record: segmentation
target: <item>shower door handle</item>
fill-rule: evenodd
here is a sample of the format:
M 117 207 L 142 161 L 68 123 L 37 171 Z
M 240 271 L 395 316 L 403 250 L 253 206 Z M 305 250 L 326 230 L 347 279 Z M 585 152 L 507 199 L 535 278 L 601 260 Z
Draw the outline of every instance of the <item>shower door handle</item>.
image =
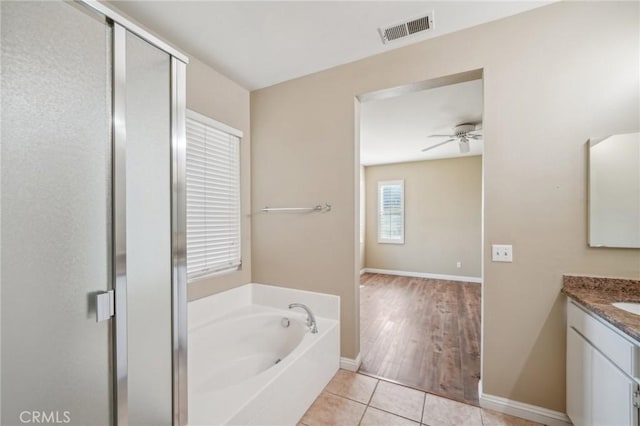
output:
M 109 291 L 98 293 L 96 296 L 96 322 L 101 322 L 109 319 L 114 316 L 114 290 L 107 290 Z

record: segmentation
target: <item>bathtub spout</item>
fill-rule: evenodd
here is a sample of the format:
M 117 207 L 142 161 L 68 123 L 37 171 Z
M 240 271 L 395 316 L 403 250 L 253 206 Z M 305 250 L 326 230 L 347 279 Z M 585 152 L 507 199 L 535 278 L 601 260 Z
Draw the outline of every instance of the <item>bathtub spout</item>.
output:
M 293 303 L 289 305 L 289 309 L 298 308 L 304 309 L 307 312 L 308 316 L 306 324 L 310 329 L 311 333 L 314 334 L 318 333 L 318 330 L 314 314 L 313 313 L 310 308 L 303 304 L 299 303 Z

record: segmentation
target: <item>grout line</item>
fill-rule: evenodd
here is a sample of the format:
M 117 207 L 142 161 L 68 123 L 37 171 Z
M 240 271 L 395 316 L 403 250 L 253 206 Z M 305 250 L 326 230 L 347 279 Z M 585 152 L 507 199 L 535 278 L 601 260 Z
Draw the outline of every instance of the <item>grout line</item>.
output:
M 366 404 L 365 409 L 359 421 L 357 426 L 361 426 L 360 425 L 367 411 L 370 406 L 371 401 L 375 392 L 380 381 L 378 380 L 377 380 L 373 390 L 369 399 L 367 403 Z
M 377 380 L 373 390 L 366 405 L 362 415 L 358 423 L 358 426 L 360 426 L 365 414 L 370 406 L 371 401 L 376 390 L 379 382 L 379 380 Z
M 349 397 L 332 392 L 328 390 L 323 390 L 323 392 L 348 400 L 354 402 L 359 403 L 357 404 L 368 406 L 368 404 Z
M 416 420 L 394 412 L 388 411 L 388 410 L 373 406 L 370 405 L 372 401 L 374 395 L 380 382 L 386 381 L 382 379 L 375 379 L 377 380 L 372 393 L 367 403 L 362 402 L 330 391 L 325 388 L 322 392 L 350 401 L 354 402 L 361 405 L 365 405 L 365 409 L 357 425 L 360 426 L 361 423 L 368 408 L 370 407 L 375 409 L 389 414 L 398 417 L 408 420 L 422 426 L 423 425 L 422 421 L 427 392 L 421 391 L 424 394 L 423 399 L 423 405 L 422 410 L 420 414 L 420 420 Z M 413 389 L 406 386 L 396 385 L 404 387 L 408 389 Z M 308 426 L 305 424 L 300 422 L 301 425 Z M 363 376 L 369 377 L 371 376 L 364 375 Z M 387 382 L 395 385 L 395 383 Z
M 371 404 L 374 395 L 380 382 L 385 382 L 410 389 L 417 390 L 410 387 L 398 384 L 382 379 L 376 379 L 376 383 L 367 403 L 366 403 L 323 389 L 323 392 L 365 406 L 365 408 L 356 426 L 360 426 L 369 407 L 386 413 L 398 417 L 402 418 L 422 426 L 428 426 L 424 421 L 424 412 L 426 405 L 426 400 L 427 394 L 432 395 L 438 398 L 447 399 L 451 400 L 451 399 L 429 392 L 420 391 L 423 393 L 423 403 L 419 421 L 394 412 L 389 411 L 385 409 L 373 406 Z M 480 409 L 481 424 L 485 425 L 484 409 L 477 407 L 476 408 Z M 360 374 L 366 377 L 372 377 L 365 374 L 355 373 L 356 374 Z M 474 407 L 472 404 L 462 403 L 469 406 Z M 304 423 L 300 422 L 301 425 L 308 426 Z M 456 402 L 461 403 L 463 402 L 453 400 Z
M 380 383 L 380 380 L 377 380 L 375 385 L 374 388 L 373 392 L 372 392 L 370 397 L 367 403 L 367 406 L 370 406 L 371 402 L 376 391 L 379 383 Z
M 362 414 L 357 424 L 357 426 L 360 426 L 365 414 L 366 413 L 368 408 L 370 407 L 366 406 L 365 405 L 365 409 Z
M 415 423 L 421 424 L 421 421 L 416 420 L 390 411 L 380 408 L 373 406 L 367 406 L 369 409 L 369 407 L 392 415 L 398 417 L 408 420 Z
M 359 374 L 392 384 L 432 395 L 437 397 L 442 398 L 474 407 L 480 408 L 479 403 L 475 404 L 467 400 L 459 399 L 439 393 L 434 390 L 430 389 L 425 389 L 415 386 L 407 384 L 380 376 L 364 371 L 358 371 L 357 374 Z
M 416 423 L 421 424 L 421 421 L 417 421 L 414 419 L 409 418 L 404 416 L 384 409 L 370 405 L 378 385 L 382 380 L 378 379 L 376 386 L 375 386 L 368 403 L 367 404 L 367 408 L 371 407 L 372 408 L 385 412 L 389 414 L 409 420 Z M 421 420 L 422 418 L 422 411 L 421 413 Z M 426 394 L 425 392 L 425 397 L 423 398 L 426 398 Z M 424 400 L 423 402 L 423 407 L 424 405 Z

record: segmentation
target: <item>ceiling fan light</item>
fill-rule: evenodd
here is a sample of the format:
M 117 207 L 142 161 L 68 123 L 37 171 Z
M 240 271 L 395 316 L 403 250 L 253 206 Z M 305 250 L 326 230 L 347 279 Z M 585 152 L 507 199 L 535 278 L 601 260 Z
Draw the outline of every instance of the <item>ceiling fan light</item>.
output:
M 460 153 L 466 153 L 470 152 L 470 145 L 467 139 L 462 139 L 458 142 Z

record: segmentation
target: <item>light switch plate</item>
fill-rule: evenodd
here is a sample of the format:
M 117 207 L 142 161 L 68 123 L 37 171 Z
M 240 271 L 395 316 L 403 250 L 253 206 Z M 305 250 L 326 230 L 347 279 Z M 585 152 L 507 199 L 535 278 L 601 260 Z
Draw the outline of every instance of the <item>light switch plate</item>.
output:
M 492 261 L 497 262 L 513 262 L 513 250 L 512 245 L 505 245 L 494 244 L 492 247 Z

